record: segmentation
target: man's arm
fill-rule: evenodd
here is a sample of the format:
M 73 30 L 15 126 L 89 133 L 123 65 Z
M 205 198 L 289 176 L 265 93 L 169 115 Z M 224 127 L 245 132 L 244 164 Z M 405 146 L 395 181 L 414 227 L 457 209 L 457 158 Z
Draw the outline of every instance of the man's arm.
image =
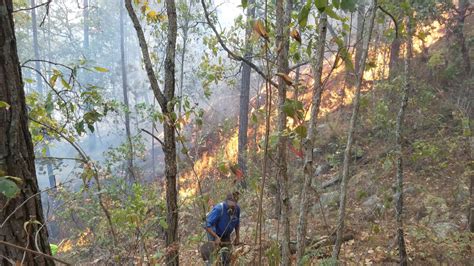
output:
M 220 242 L 220 238 L 217 234 L 217 233 L 212 230 L 212 227 L 217 224 L 218 221 L 220 217 L 221 212 L 222 212 L 221 208 L 221 204 L 219 204 L 215 206 L 214 207 L 209 214 L 206 220 L 206 231 L 214 237 L 217 244 L 221 243 Z
M 239 245 L 240 243 L 240 227 L 238 224 L 235 229 L 236 235 L 236 237 L 234 241 L 234 245 Z
M 235 228 L 236 236 L 235 240 L 234 241 L 234 245 L 239 245 L 240 243 L 240 208 L 241 207 L 237 206 L 237 224 Z
M 221 240 L 219 236 L 213 231 L 211 227 L 206 227 L 206 231 L 214 237 L 215 239 L 216 244 L 220 244 Z

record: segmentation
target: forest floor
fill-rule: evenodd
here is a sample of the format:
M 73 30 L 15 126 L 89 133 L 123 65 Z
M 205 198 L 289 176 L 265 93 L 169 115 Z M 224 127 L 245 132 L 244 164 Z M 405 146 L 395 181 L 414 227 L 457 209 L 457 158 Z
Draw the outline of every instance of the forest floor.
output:
M 450 264 L 455 265 L 474 265 L 473 250 L 474 246 L 473 235 L 468 232 L 469 178 L 473 173 L 472 153 L 474 144 L 471 129 L 465 127 L 464 121 L 472 118 L 472 113 L 464 113 L 459 104 L 459 99 L 473 99 L 473 77 L 465 77 L 458 83 L 438 79 L 435 70 L 429 69 L 427 59 L 439 54 L 446 56 L 446 48 L 449 41 L 445 38 L 434 44 L 424 59 L 419 55 L 415 61 L 416 77 L 406 116 L 404 144 L 405 150 L 404 226 L 410 265 Z M 395 148 L 394 126 L 399 104 L 397 88 L 402 83 L 381 81 L 374 84 L 365 84 L 367 91 L 362 98 L 360 124 L 358 128 L 349 184 L 346 221 L 346 232 L 354 237 L 343 245 L 340 258 L 344 264 L 396 264 L 398 260 L 395 217 Z M 320 185 L 339 176 L 342 164 L 341 158 L 346 139 L 346 134 L 352 106 L 346 106 L 325 116 L 320 123 L 318 144 L 319 150 L 319 174 L 313 181 L 311 196 L 307 236 L 313 240 L 329 235 L 334 231 L 338 205 L 338 185 L 322 189 Z M 241 238 L 246 245 L 236 248 L 235 262 L 249 266 L 258 255 L 258 247 L 254 244 L 257 207 L 256 192 L 250 189 L 241 197 L 242 221 Z M 302 182 L 302 161 L 290 152 L 290 189 L 292 212 L 291 222 L 292 239 L 296 240 L 296 228 L 298 217 L 299 195 Z M 265 264 L 273 264 L 279 253 L 277 242 L 283 230 L 276 219 L 266 218 L 263 239 Z M 201 263 L 197 247 L 203 242 L 196 242 L 194 237 L 203 233 L 195 223 L 196 230 L 189 229 L 190 241 L 184 242 L 181 251 L 183 265 L 197 265 Z M 308 264 L 315 265 L 327 263 L 333 246 L 329 245 L 315 250 L 307 249 Z M 272 217 L 276 204 L 270 190 L 263 201 L 265 217 Z M 474 37 L 472 17 L 466 24 L 467 39 Z M 223 195 L 223 191 L 217 190 L 216 194 Z M 225 146 L 225 142 L 216 145 Z
M 414 82 L 405 119 L 404 142 L 405 181 L 403 218 L 409 262 L 414 265 L 448 264 L 453 265 L 474 265 L 473 247 L 473 234 L 468 232 L 469 178 L 474 174 L 472 125 L 473 113 L 465 112 L 464 103 L 474 100 L 473 78 L 456 76 L 435 64 L 433 57 L 450 57 L 447 47 L 450 41 L 444 38 L 430 47 L 426 55 L 418 55 L 414 63 Z M 399 106 L 401 79 L 393 81 L 366 82 L 361 102 L 360 115 L 353 152 L 353 158 L 349 183 L 345 232 L 354 238 L 343 244 L 340 258 L 342 263 L 353 265 L 386 265 L 397 264 L 398 254 L 395 236 L 396 231 L 395 216 L 395 144 L 394 127 Z M 311 205 L 308 211 L 308 239 L 319 240 L 334 233 L 338 206 L 338 184 L 322 188 L 328 181 L 337 179 L 341 171 L 343 154 L 352 106 L 348 105 L 328 113 L 319 121 L 317 146 L 317 170 L 309 193 Z M 221 162 L 226 157 L 234 157 L 235 151 L 226 150 L 232 142 L 236 142 L 236 119 L 230 119 L 213 128 L 212 119 L 208 117 L 204 123 L 209 134 L 204 134 L 203 151 L 195 151 L 200 157 L 194 165 L 201 177 L 209 177 L 202 181 L 208 202 L 218 203 L 232 187 L 233 174 L 223 173 Z M 241 211 L 241 240 L 244 244 L 234 249 L 234 260 L 237 265 L 253 265 L 258 256 L 258 246 L 254 244 L 258 207 L 258 196 L 262 157 L 257 143 L 252 144 L 247 178 L 248 189 L 243 191 L 240 201 Z M 205 241 L 198 207 L 183 199 L 180 206 L 180 264 L 185 265 L 203 265 L 199 252 L 199 246 Z M 275 176 L 269 174 L 264 200 L 263 257 L 265 265 L 278 265 L 279 248 L 278 241 L 282 236 L 283 229 L 275 217 Z M 298 219 L 301 185 L 303 181 L 302 160 L 295 151 L 290 151 L 289 159 L 292 240 L 296 240 L 296 227 Z M 327 245 L 317 249 L 308 248 L 306 255 L 308 265 L 328 265 L 332 246 Z M 474 19 L 471 15 L 466 22 L 466 40 L 474 38 Z M 151 251 L 163 251 L 164 242 L 159 238 L 148 244 Z M 191 183 L 195 183 L 190 174 L 181 176 L 183 192 L 186 187 L 186 179 Z M 333 90 L 341 89 L 341 83 L 335 82 L 326 89 Z M 191 192 L 184 199 L 197 199 Z M 63 257 L 69 257 L 65 252 L 57 254 Z M 341 75 L 334 80 L 344 80 Z M 277 172 L 270 168 L 270 173 Z

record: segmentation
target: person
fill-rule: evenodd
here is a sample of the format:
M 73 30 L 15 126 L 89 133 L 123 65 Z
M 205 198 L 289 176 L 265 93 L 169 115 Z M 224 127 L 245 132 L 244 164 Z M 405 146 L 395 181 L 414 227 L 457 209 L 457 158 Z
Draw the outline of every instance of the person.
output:
M 234 245 L 238 245 L 240 241 L 240 207 L 237 202 L 240 194 L 237 192 L 229 193 L 224 201 L 214 206 L 206 218 L 206 223 L 205 227 L 209 241 L 214 243 L 219 249 L 224 247 L 221 258 L 223 265 L 230 265 L 230 254 L 229 249 L 231 245 L 231 234 L 235 231 L 236 236 L 233 242 Z

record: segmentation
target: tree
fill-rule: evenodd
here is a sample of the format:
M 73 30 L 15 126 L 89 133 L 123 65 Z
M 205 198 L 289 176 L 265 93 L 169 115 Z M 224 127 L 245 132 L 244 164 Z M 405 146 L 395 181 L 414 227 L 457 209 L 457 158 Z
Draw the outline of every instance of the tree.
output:
M 327 14 L 323 11 L 319 20 L 318 31 L 319 40 L 318 40 L 315 54 L 315 58 L 312 63 L 313 76 L 314 80 L 312 101 L 311 110 L 311 115 L 309 120 L 309 124 L 307 136 L 303 145 L 305 154 L 304 175 L 304 181 L 300 198 L 299 220 L 297 230 L 297 251 L 296 255 L 298 263 L 301 263 L 305 248 L 305 240 L 307 220 L 307 210 L 309 206 L 307 191 L 311 183 L 313 171 L 313 148 L 316 137 L 317 121 L 320 107 L 323 88 L 322 79 L 321 81 L 324 63 L 324 54 L 326 42 L 327 24 Z
M 397 179 L 396 186 L 397 190 L 396 209 L 397 233 L 397 237 L 399 249 L 400 265 L 407 265 L 408 263 L 405 242 L 404 238 L 403 221 L 402 213 L 403 209 L 403 181 L 404 177 L 403 166 L 403 149 L 402 134 L 404 114 L 408 103 L 408 95 L 410 91 L 411 85 L 410 79 L 411 75 L 412 39 L 411 26 L 411 20 L 407 18 L 407 26 L 406 49 L 407 53 L 405 57 L 404 68 L 405 84 L 402 93 L 400 108 L 397 117 L 395 137 L 396 135 L 397 163 L 397 171 L 396 175 Z
M 164 131 L 164 139 L 162 144 L 162 148 L 165 155 L 166 196 L 167 214 L 166 245 L 167 246 L 166 261 L 167 265 L 179 265 L 178 220 L 177 191 L 176 182 L 177 170 L 176 147 L 176 113 L 174 112 L 175 104 L 175 61 L 177 30 L 177 19 L 176 8 L 174 0 L 165 0 L 168 21 L 167 40 L 165 61 L 164 65 L 165 73 L 164 90 L 162 91 L 160 87 L 154 71 L 144 33 L 138 17 L 135 12 L 132 5 L 131 0 L 125 0 L 125 5 L 137 34 L 148 78 L 153 92 L 160 106 L 162 113 L 165 118 L 163 123 Z
M 31 18 L 32 22 L 33 42 L 34 57 L 35 61 L 36 85 L 37 92 L 41 95 L 43 95 L 43 81 L 41 75 L 40 60 L 39 51 L 38 34 L 37 23 L 36 8 L 32 8 L 36 6 L 35 0 L 31 0 Z M 56 178 L 54 174 L 53 167 L 49 160 L 47 163 L 47 171 L 50 187 L 56 186 Z M 46 156 L 49 157 L 51 156 L 49 145 L 46 144 L 45 149 Z
M 35 62 L 36 78 L 36 84 L 37 92 L 41 95 L 43 94 L 42 81 L 41 74 L 40 61 L 38 61 L 40 58 L 39 54 L 38 37 L 37 23 L 36 12 L 36 8 L 32 8 L 36 6 L 35 1 L 36 0 L 31 0 L 31 8 L 32 6 L 31 15 L 32 24 L 33 42 L 33 47 L 35 60 L 38 60 Z
M 457 39 L 457 45 L 460 47 L 463 60 L 464 73 L 469 76 L 471 69 L 469 51 L 468 44 L 466 44 L 464 33 L 464 29 L 465 19 L 469 14 L 468 12 L 470 4 L 469 0 L 460 0 L 458 6 L 456 10 L 457 15 L 456 18 L 455 35 Z
M 238 141 L 238 163 L 240 168 L 246 177 L 247 171 L 247 150 L 248 138 L 247 134 L 248 130 L 249 98 L 250 86 L 251 69 L 249 65 L 242 61 L 242 71 L 241 80 L 240 97 L 239 118 Z M 247 5 L 247 20 L 248 22 L 246 28 L 246 45 L 246 49 L 244 57 L 249 61 L 251 61 L 252 53 L 252 48 L 250 44 L 250 40 L 252 31 L 251 23 L 255 16 L 255 0 L 250 0 Z M 245 188 L 245 181 L 242 181 L 242 184 Z
M 0 194 L 0 222 L 0 234 L 3 240 L 14 245 L 38 251 L 47 254 L 51 254 L 48 240 L 48 233 L 46 228 L 43 213 L 35 169 L 33 146 L 30 133 L 28 129 L 28 119 L 20 65 L 17 52 L 13 18 L 12 13 L 13 5 L 11 0 L 0 0 L 0 102 L 3 106 L 0 110 L 0 179 L 3 192 L 9 191 L 14 193 Z M 43 256 L 37 256 L 30 252 L 26 252 L 0 243 L 1 264 L 5 265 L 12 261 L 19 262 L 29 265 L 54 265 L 53 261 Z M 18 180 L 19 191 L 12 183 L 11 179 Z M 5 184 L 9 184 L 9 189 L 5 190 Z
M 360 68 L 360 64 L 363 51 L 363 38 L 364 34 L 365 14 L 365 1 L 361 1 L 357 9 L 357 25 L 355 45 L 354 67 L 354 73 L 358 75 Z M 355 78 L 350 79 L 353 80 L 357 78 Z M 352 85 L 354 84 L 353 82 Z
M 361 89 L 363 77 L 371 36 L 374 25 L 376 12 L 378 7 L 377 0 L 374 0 L 371 9 L 371 13 L 368 26 L 368 30 L 366 34 L 366 38 L 364 40 L 360 62 L 360 67 L 358 72 L 356 72 L 356 92 L 353 104 L 353 108 L 348 133 L 346 148 L 345 147 L 341 181 L 340 190 L 339 209 L 338 214 L 337 227 L 336 240 L 333 252 L 331 257 L 337 261 L 342 243 L 343 237 L 346 202 L 346 194 L 349 175 L 349 165 L 351 157 L 351 150 L 353 142 L 355 129 L 358 117 Z
M 281 219 L 283 228 L 282 249 L 282 265 L 291 265 L 290 242 L 290 200 L 288 192 L 287 154 L 288 138 L 285 133 L 287 129 L 287 117 L 285 109 L 287 86 L 286 81 L 282 76 L 288 74 L 289 70 L 288 54 L 289 52 L 289 34 L 292 5 L 292 0 L 276 0 L 276 38 L 275 45 L 277 48 L 277 70 L 280 74 L 278 80 L 278 114 L 277 123 L 278 137 L 276 161 L 277 165 L 277 180 L 279 191 L 276 192 L 280 196 L 281 208 Z
M 123 100 L 125 107 L 125 126 L 127 143 L 129 148 L 127 162 L 127 173 L 129 177 L 135 179 L 134 170 L 133 155 L 134 157 L 133 145 L 131 136 L 130 121 L 130 110 L 128 94 L 128 86 L 126 65 L 125 50 L 125 46 L 124 41 L 125 37 L 124 28 L 124 9 L 122 4 L 120 4 L 120 43 L 121 65 L 122 84 L 123 92 Z

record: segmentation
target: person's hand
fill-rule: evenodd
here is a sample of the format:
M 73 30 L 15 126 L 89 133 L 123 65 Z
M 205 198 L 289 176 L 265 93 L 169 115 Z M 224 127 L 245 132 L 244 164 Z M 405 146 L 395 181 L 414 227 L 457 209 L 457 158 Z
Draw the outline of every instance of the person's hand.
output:
M 221 239 L 218 237 L 215 238 L 215 243 L 216 245 L 220 245 L 221 243 Z

